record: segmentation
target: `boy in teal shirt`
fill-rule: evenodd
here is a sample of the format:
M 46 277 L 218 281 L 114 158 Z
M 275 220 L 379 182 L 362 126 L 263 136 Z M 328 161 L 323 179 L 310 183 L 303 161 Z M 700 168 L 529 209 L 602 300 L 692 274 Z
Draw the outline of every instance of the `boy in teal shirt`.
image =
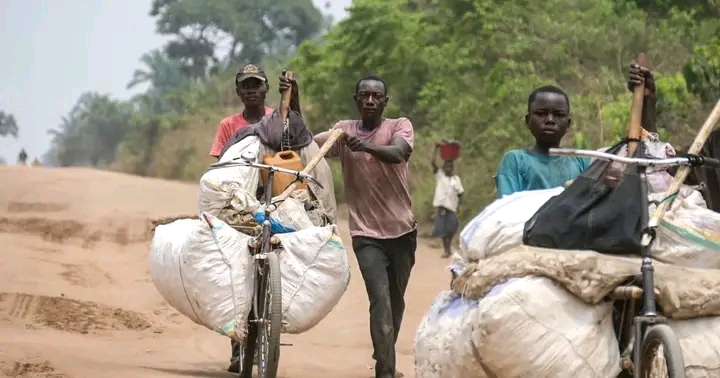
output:
M 552 188 L 562 186 L 569 180 L 573 180 L 581 174 L 590 164 L 590 159 L 578 157 L 560 156 L 549 156 L 549 149 L 559 147 L 561 141 L 571 126 L 570 103 L 567 94 L 559 88 L 554 86 L 544 86 L 534 90 L 530 95 L 528 101 L 528 112 L 525 117 L 526 124 L 536 141 L 535 146 L 530 149 L 519 149 L 506 152 L 499 166 L 495 179 L 498 198 L 517 192 Z

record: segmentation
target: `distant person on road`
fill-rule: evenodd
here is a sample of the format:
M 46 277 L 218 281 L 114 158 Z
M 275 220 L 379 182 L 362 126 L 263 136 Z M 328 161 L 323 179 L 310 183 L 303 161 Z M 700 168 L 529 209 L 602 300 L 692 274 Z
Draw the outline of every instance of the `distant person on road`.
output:
M 568 181 L 573 180 L 583 172 L 589 165 L 590 159 L 581 157 L 559 156 L 549 156 L 549 149 L 559 147 L 561 141 L 571 126 L 570 103 L 567 93 L 555 86 L 544 86 L 533 90 L 528 99 L 528 109 L 525 118 L 525 123 L 535 140 L 535 145 L 531 148 L 513 150 L 506 152 L 499 165 L 495 179 L 498 198 L 517 192 L 531 190 L 548 189 L 562 186 Z
M 28 154 L 26 152 L 24 148 L 22 148 L 18 156 L 17 162 L 22 165 L 26 165 L 27 163 Z
M 460 178 L 454 174 L 454 162 L 449 160 L 444 161 L 442 169 L 439 168 L 436 161 L 438 153 L 439 145 L 436 144 L 431 162 L 431 167 L 435 176 L 436 182 L 436 186 L 433 199 L 433 205 L 437 210 L 432 232 L 432 237 L 441 237 L 443 246 L 443 258 L 450 258 L 452 241 L 458 229 L 459 225 L 457 214 L 458 206 L 462 203 L 464 191 Z
M 239 129 L 257 123 L 264 117 L 272 114 L 273 108 L 265 106 L 266 96 L 270 87 L 266 74 L 261 68 L 250 64 L 242 68 L 235 77 L 236 92 L 245 106 L 242 112 L 222 120 L 218 126 L 213 144 L 210 151 L 211 156 L 219 158 L 226 144 Z M 282 92 L 292 85 L 292 99 L 290 105 L 290 109 L 300 113 L 299 98 L 297 86 L 293 80 L 284 77 L 280 77 L 279 91 Z
M 369 298 L 370 306 L 370 330 L 374 353 L 376 378 L 390 378 L 404 376 L 396 370 L 396 354 L 395 347 L 402 321 L 405 307 L 404 295 L 414 263 L 417 244 L 417 223 L 413 214 L 408 179 L 408 162 L 413 150 L 414 136 L 413 124 L 407 118 L 389 119 L 382 116 L 389 99 L 387 86 L 384 80 L 376 76 L 367 76 L 357 81 L 354 98 L 361 120 L 346 120 L 336 123 L 332 130 L 315 135 L 315 140 L 320 145 L 324 144 L 333 129 L 340 129 L 347 134 L 333 146 L 328 156 L 338 157 L 341 163 L 349 215 L 349 225 L 353 247 Z

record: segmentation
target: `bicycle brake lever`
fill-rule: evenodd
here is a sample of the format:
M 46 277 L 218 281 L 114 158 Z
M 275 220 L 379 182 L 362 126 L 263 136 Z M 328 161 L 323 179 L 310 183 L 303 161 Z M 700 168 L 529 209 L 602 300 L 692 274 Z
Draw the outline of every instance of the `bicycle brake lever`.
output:
M 312 182 L 316 185 L 322 190 L 324 190 L 324 186 L 312 176 L 308 174 L 303 173 L 303 174 L 299 175 L 303 178 L 308 180 Z

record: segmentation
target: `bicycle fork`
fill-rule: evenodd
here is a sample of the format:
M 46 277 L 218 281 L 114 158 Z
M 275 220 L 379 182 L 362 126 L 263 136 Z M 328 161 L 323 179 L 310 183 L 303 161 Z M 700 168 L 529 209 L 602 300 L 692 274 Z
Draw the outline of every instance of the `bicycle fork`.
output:
M 640 182 L 640 192 L 643 193 L 642 201 L 643 205 L 643 210 L 640 216 L 640 224 L 644 227 L 641 236 L 641 270 L 643 294 L 642 296 L 643 304 L 640 315 L 634 317 L 633 326 L 634 333 L 632 370 L 634 378 L 639 378 L 640 371 L 639 367 L 641 362 L 642 346 L 644 336 L 648 328 L 654 325 L 666 323 L 666 319 L 658 315 L 657 311 L 654 278 L 654 269 L 651 251 L 651 246 L 656 236 L 656 228 L 649 228 L 649 202 L 648 197 L 649 193 L 647 181 L 647 167 L 641 166 L 637 166 Z

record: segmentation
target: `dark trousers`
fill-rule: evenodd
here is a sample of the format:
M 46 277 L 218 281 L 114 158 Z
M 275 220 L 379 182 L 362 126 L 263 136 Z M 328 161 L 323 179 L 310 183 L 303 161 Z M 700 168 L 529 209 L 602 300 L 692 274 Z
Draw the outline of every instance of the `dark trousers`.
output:
M 417 244 L 417 230 L 393 239 L 376 239 L 364 237 L 352 237 L 352 244 L 362 276 L 364 280 L 370 303 L 370 332 L 374 350 L 373 357 L 376 362 L 375 367 L 375 378 L 394 378 L 396 371 L 396 360 L 395 347 L 402 321 L 405 305 L 404 296 L 412 268 L 415 262 L 415 255 Z

